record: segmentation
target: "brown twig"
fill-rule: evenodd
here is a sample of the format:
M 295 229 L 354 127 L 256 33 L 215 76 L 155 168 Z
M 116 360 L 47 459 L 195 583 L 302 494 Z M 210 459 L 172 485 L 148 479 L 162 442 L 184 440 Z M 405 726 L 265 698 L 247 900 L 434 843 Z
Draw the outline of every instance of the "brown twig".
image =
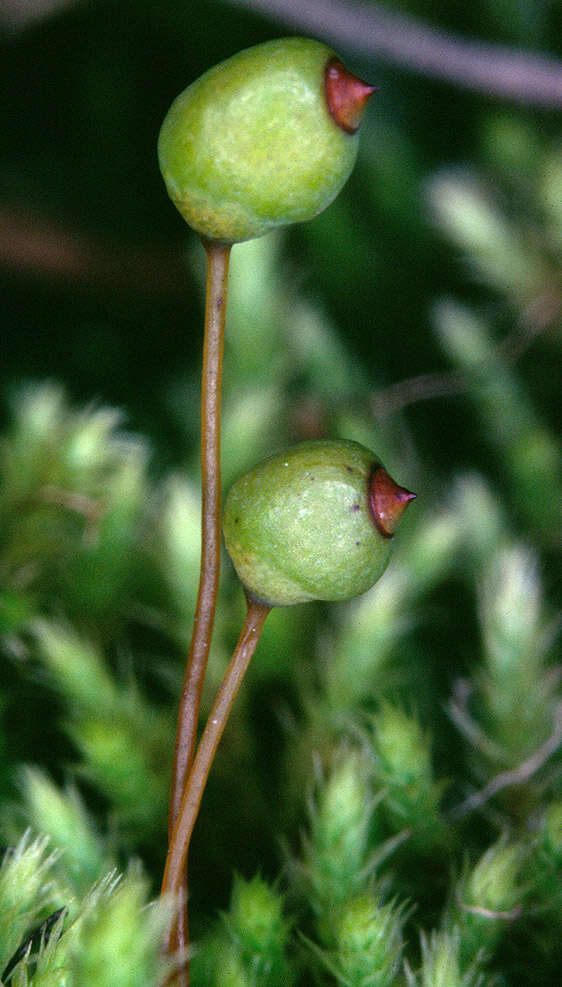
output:
M 371 405 L 375 417 L 380 418 L 388 417 L 415 403 L 426 400 L 461 395 L 469 391 L 479 368 L 473 367 L 470 373 L 463 371 L 454 371 L 442 373 L 428 373 L 405 379 L 380 390 L 371 396 Z M 548 291 L 537 297 L 526 306 L 515 326 L 497 345 L 492 351 L 491 356 L 509 366 L 516 364 L 541 334 L 548 331 L 558 320 L 562 307 L 562 298 L 558 292 Z M 490 368 L 490 357 L 482 365 L 482 371 Z
M 493 44 L 463 39 L 450 32 L 427 25 L 412 17 L 388 11 L 377 5 L 338 0 L 314 0 L 305 4 L 300 0 L 227 0 L 232 4 L 255 10 L 291 27 L 308 32 L 342 47 L 348 47 L 356 53 L 389 61 L 410 71 L 445 81 L 457 86 L 530 105 L 550 109 L 562 106 L 562 64 L 557 60 L 544 55 Z
M 500 911 L 489 909 L 483 906 L 473 906 L 465 904 L 457 893 L 457 902 L 462 911 L 492 920 L 513 921 L 522 915 L 523 906 L 519 904 L 508 911 Z
M 149 244 L 139 246 L 133 243 L 112 238 L 97 237 L 74 225 L 64 226 L 36 212 L 10 205 L 0 205 L 0 265 L 21 276 L 72 285 L 92 291 L 117 291 L 130 297 L 133 301 L 138 298 L 171 299 L 185 300 L 189 295 L 189 285 L 186 280 L 186 269 L 178 251 Z
M 472 717 L 468 708 L 468 703 L 473 691 L 473 687 L 469 680 L 459 678 L 454 684 L 454 697 L 446 704 L 446 710 L 451 720 L 467 741 L 476 749 L 489 759 L 497 762 L 503 755 L 501 748 L 490 738 L 486 734 L 481 727 Z
M 452 372 L 448 373 L 428 373 L 399 381 L 377 392 L 372 396 L 371 401 L 373 412 L 376 418 L 384 418 L 392 415 L 412 404 L 441 397 L 447 397 L 459 395 L 465 393 L 470 385 L 470 378 L 464 372 Z
M 39 498 L 44 503 L 60 507 L 83 518 L 85 522 L 84 531 L 84 542 L 92 547 L 97 541 L 100 523 L 106 510 L 106 505 L 103 499 L 99 497 L 95 497 L 76 491 L 63 489 L 52 485 L 44 485 L 39 492 Z
M 0 10 L 0 26 L 5 29 L 15 31 L 20 30 L 29 24 L 47 17 L 64 7 L 70 5 L 71 0 L 4 0 Z
M 540 770 L 546 762 L 556 751 L 562 742 L 562 703 L 558 703 L 555 712 L 555 724 L 552 734 L 538 750 L 525 761 L 516 768 L 501 773 L 492 778 L 482 790 L 475 792 L 452 811 L 451 816 L 456 819 L 464 817 L 470 812 L 480 808 L 501 791 L 508 787 L 524 784 Z

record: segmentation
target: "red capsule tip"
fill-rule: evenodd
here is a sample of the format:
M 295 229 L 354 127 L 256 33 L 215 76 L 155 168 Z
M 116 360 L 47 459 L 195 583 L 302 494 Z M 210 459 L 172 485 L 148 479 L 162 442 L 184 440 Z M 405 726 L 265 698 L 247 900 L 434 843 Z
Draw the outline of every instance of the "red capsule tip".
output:
M 378 91 L 378 87 L 372 86 L 353 75 L 338 59 L 334 57 L 328 61 L 325 71 L 325 88 L 329 112 L 337 125 L 347 133 L 354 134 L 358 129 L 368 100 L 373 93 Z
M 371 478 L 369 488 L 370 502 L 373 515 L 377 528 L 382 535 L 388 538 L 392 537 L 399 521 L 407 506 L 417 495 L 400 486 L 393 480 L 383 467 L 379 465 L 374 468 Z

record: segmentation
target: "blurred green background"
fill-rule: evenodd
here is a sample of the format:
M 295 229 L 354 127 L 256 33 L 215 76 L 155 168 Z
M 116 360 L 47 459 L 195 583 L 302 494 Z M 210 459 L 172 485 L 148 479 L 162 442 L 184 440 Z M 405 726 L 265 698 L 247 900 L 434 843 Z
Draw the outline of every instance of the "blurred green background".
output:
M 401 718 L 404 710 L 432 733 L 434 772 L 417 812 L 397 796 L 366 838 L 365 849 L 429 818 L 415 849 L 397 859 L 395 893 L 420 905 L 411 927 L 433 928 L 447 900 L 447 880 L 504 833 L 526 842 L 545 825 L 547 807 L 560 798 L 560 754 L 556 743 L 539 784 L 459 826 L 432 817 L 443 791 L 447 811 L 501 770 L 513 770 L 549 741 L 557 707 L 556 632 L 560 593 L 562 217 L 562 106 L 514 99 L 423 74 L 346 40 L 356 7 L 339 0 L 339 30 L 314 33 L 334 47 L 354 72 L 381 86 L 368 108 L 357 167 L 337 201 L 313 222 L 234 249 L 227 335 L 224 416 L 224 485 L 286 441 L 329 435 L 355 439 L 378 451 L 395 478 L 419 494 L 400 533 L 396 562 L 375 592 L 347 608 L 316 606 L 272 614 L 222 762 L 210 786 L 193 849 L 192 886 L 195 935 L 230 901 L 232 871 L 274 879 L 282 866 L 281 839 L 298 852 L 316 762 L 326 766 L 367 716 L 379 715 L 374 790 L 392 790 L 393 765 L 385 760 L 384 743 L 416 760 L 420 737 Z M 197 581 L 199 379 L 204 287 L 204 252 L 167 199 L 156 161 L 157 130 L 174 96 L 208 67 L 250 44 L 300 31 L 287 4 L 286 22 L 243 3 L 124 0 L 36 5 L 11 1 L 1 13 L 0 275 L 2 304 L 0 530 L 4 839 L 14 841 L 25 823 L 42 832 L 61 811 L 41 802 L 38 776 L 21 774 L 21 764 L 37 764 L 62 789 L 74 778 L 103 835 L 104 850 L 77 861 L 81 891 L 112 862 L 140 854 L 155 890 L 164 858 L 167 764 Z M 562 11 L 555 2 L 410 3 L 385 8 L 422 19 L 424 26 L 547 58 L 561 81 Z M 506 983 L 532 983 L 539 950 L 546 984 L 558 982 L 551 952 L 562 921 L 558 900 L 555 919 L 539 910 L 525 933 L 514 932 L 496 964 Z M 243 602 L 227 562 L 206 709 L 236 636 Z M 304 918 L 304 933 L 334 951 L 333 937 Z
M 186 380 L 195 374 L 200 345 L 201 293 L 185 254 L 198 249 L 164 194 L 154 146 L 161 121 L 174 96 L 206 68 L 243 47 L 288 32 L 286 26 L 227 3 L 122 2 L 65 4 L 53 16 L 13 25 L 2 47 L 2 163 L 3 209 L 13 217 L 18 233 L 7 227 L 8 253 L 18 257 L 2 266 L 3 330 L 2 390 L 5 415 L 7 396 L 21 380 L 57 378 L 79 399 L 102 398 L 125 408 L 130 422 L 156 438 L 159 456 L 171 463 L 183 460 L 196 427 L 183 406 Z M 518 315 L 438 229 L 427 197 L 427 183 L 439 170 L 453 168 L 474 176 L 513 227 L 517 242 L 545 255 L 553 244 L 536 242 L 542 231 L 544 203 L 536 198 L 561 132 L 556 112 L 522 107 L 488 95 L 471 93 L 356 54 L 341 42 L 339 48 L 354 70 L 381 85 L 364 126 L 360 162 L 347 188 L 329 212 L 282 238 L 288 306 L 294 282 L 325 311 L 343 345 L 368 371 L 368 386 L 374 393 L 405 378 L 449 369 L 449 362 L 431 326 L 431 308 L 437 296 L 452 293 L 491 310 L 499 339 L 512 327 Z M 399 9 L 422 14 L 428 22 L 492 41 L 552 53 L 560 32 L 560 7 L 547 3 L 497 4 L 483 0 L 476 4 L 400 4 Z M 456 400 L 421 402 L 408 412 L 408 422 L 435 467 L 470 463 L 496 467 L 465 402 Z M 525 381 L 542 413 L 553 424 L 560 420 L 556 340 L 547 332 L 524 357 Z

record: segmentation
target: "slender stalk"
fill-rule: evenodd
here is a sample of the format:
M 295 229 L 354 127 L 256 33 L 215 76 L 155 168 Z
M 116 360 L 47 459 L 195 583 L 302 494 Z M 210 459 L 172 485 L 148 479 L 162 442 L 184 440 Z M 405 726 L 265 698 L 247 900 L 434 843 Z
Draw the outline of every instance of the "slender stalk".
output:
M 223 350 L 230 246 L 205 242 L 207 261 L 207 279 L 202 374 L 201 417 L 201 472 L 202 504 L 200 581 L 192 636 L 179 708 L 169 813 L 169 842 L 172 836 L 181 804 L 184 787 L 193 761 L 201 697 L 211 641 L 217 600 L 220 563 L 221 474 L 220 469 L 220 412 Z M 187 904 L 187 875 L 185 871 L 182 884 L 184 906 L 179 908 L 170 941 L 170 949 L 186 949 L 188 942 Z M 187 972 L 177 974 L 176 987 L 189 987 L 189 977 Z
M 170 842 L 162 886 L 162 893 L 171 893 L 178 898 L 183 894 L 185 866 L 191 837 L 212 763 L 233 704 L 258 642 L 263 626 L 271 608 L 254 600 L 248 600 L 246 617 L 239 639 L 220 687 L 216 699 L 200 741 L 184 792 L 176 824 Z

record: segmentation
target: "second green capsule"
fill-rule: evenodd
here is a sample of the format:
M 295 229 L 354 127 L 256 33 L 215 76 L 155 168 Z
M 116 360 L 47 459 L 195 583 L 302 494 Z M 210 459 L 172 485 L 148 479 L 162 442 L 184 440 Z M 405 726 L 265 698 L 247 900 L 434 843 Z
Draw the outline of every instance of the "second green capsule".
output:
M 414 495 L 394 482 L 375 455 L 355 441 L 326 440 L 302 443 L 266 460 L 240 478 L 231 489 L 226 501 L 223 526 L 227 551 L 248 594 L 272 606 L 288 605 L 314 600 L 338 601 L 363 593 L 381 576 L 389 561 L 392 535 L 399 518 Z

